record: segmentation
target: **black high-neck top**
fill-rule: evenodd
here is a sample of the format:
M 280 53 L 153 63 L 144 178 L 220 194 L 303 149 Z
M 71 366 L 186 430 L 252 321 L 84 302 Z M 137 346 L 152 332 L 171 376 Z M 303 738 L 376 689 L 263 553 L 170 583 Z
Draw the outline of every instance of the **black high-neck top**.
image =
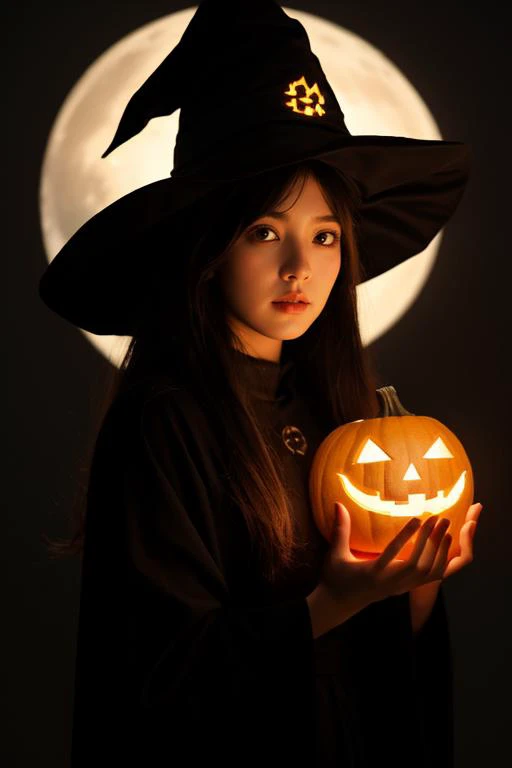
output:
M 301 554 L 301 565 L 280 582 L 272 585 L 273 599 L 282 599 L 286 597 L 307 596 L 317 584 L 320 576 L 319 570 L 328 544 L 319 531 L 314 521 L 309 494 L 309 474 L 316 449 L 327 435 L 315 416 L 313 407 L 299 391 L 296 378 L 299 374 L 294 361 L 278 362 L 255 357 L 231 350 L 237 361 L 239 370 L 257 417 L 258 423 L 279 457 L 283 475 L 292 504 L 294 516 L 305 548 Z
M 295 388 L 295 378 L 296 368 L 293 359 L 286 362 L 269 360 L 243 353 L 231 348 L 231 353 L 237 362 L 240 371 L 242 372 L 247 389 L 256 400 L 273 403 L 282 406 L 290 397 Z

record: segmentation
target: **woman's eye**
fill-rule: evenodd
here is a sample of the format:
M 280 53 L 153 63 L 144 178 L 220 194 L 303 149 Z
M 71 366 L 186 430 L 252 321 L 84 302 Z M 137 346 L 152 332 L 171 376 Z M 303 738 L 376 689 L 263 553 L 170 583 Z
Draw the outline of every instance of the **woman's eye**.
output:
M 333 245 L 340 240 L 340 235 L 335 231 L 322 231 L 315 236 L 316 238 L 328 236 L 327 238 L 328 242 L 323 241 L 320 245 L 329 246 Z M 274 234 L 273 230 L 266 226 L 260 226 L 253 230 L 251 234 L 251 237 L 258 241 L 263 242 L 272 242 L 264 238 L 257 237 L 257 233 L 266 232 L 270 232 Z M 331 239 L 329 241 L 329 235 Z
M 252 231 L 252 236 L 256 238 L 254 239 L 260 240 L 260 238 L 256 237 L 257 233 L 260 232 L 274 232 L 270 228 L 262 226 L 261 226 Z
M 336 233 L 338 232 L 329 231 L 325 231 L 327 232 L 322 232 L 317 235 L 317 237 L 326 235 L 331 237 L 332 239 L 326 244 L 329 245 L 334 245 L 340 238 L 340 236 Z M 326 245 L 325 241 L 323 244 Z

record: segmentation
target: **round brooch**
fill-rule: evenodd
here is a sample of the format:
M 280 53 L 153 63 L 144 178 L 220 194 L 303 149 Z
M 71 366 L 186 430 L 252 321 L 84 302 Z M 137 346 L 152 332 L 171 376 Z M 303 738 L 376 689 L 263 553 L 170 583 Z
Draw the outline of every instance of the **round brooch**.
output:
M 306 438 L 298 427 L 288 425 L 283 428 L 281 434 L 284 443 L 290 452 L 296 454 L 305 455 L 308 446 Z

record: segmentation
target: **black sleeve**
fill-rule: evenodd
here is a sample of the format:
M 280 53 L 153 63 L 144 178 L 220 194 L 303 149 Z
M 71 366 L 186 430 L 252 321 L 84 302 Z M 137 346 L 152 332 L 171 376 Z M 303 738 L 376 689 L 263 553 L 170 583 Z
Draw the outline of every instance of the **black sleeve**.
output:
M 313 636 L 308 606 L 305 597 L 263 607 L 232 600 L 223 569 L 229 555 L 224 542 L 230 539 L 219 528 L 223 523 L 222 510 L 215 508 L 209 490 L 215 482 L 203 451 L 201 432 L 186 409 L 176 402 L 177 393 L 154 396 L 137 412 L 122 411 L 122 428 L 112 428 L 103 448 L 104 461 L 97 465 L 97 477 L 110 476 L 120 502 L 118 510 L 119 539 L 125 551 L 117 571 L 110 571 L 115 588 L 103 582 L 101 590 L 116 596 L 109 600 L 111 611 L 103 610 L 102 636 L 111 650 L 108 666 L 110 710 L 118 726 L 122 713 L 126 723 L 117 728 L 111 716 L 102 736 L 122 740 L 127 757 L 136 755 L 149 768 L 161 757 L 173 757 L 185 750 L 188 765 L 207 758 L 255 764 L 272 748 L 272 754 L 293 755 L 293 747 L 307 755 L 313 712 Z M 77 756 L 91 735 L 91 728 L 84 730 L 77 721 L 86 714 L 79 701 L 76 710 L 74 768 L 82 764 Z M 84 562 L 83 589 L 86 593 L 94 578 L 93 547 L 89 547 L 90 562 Z M 90 536 L 103 536 L 97 515 L 96 525 L 91 517 Z M 82 635 L 86 631 L 87 613 L 83 613 Z M 251 754 L 239 755 L 242 744 Z M 97 675 L 97 665 L 89 665 L 92 674 Z M 113 681 L 119 681 L 118 690 L 111 690 Z M 298 745 L 296 735 L 305 740 Z
M 415 664 L 416 693 L 427 765 L 428 768 L 454 768 L 454 722 L 453 699 L 453 657 L 444 591 L 441 583 L 431 614 L 420 631 L 413 635 L 413 644 Z

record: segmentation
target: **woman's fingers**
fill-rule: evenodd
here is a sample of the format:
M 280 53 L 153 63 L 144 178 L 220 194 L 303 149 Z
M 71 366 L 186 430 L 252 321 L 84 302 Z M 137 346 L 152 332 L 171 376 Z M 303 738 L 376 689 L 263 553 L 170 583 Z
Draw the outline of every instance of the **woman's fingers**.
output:
M 446 533 L 441 540 L 435 556 L 434 562 L 429 574 L 429 581 L 433 581 L 442 579 L 446 567 L 449 549 L 452 541 L 452 537 L 450 533 Z
M 416 565 L 416 568 L 422 557 L 422 566 L 425 567 L 428 565 L 429 551 L 432 550 L 432 546 L 428 547 L 427 553 L 425 550 L 425 546 L 427 546 L 437 520 L 434 516 L 430 516 L 424 523 L 421 530 L 418 535 L 413 551 L 410 556 L 408 562 L 409 567 Z M 435 555 L 435 551 L 434 549 L 433 555 Z
M 469 507 L 468 513 L 467 513 L 465 522 L 473 521 L 477 522 L 483 507 L 481 503 L 475 503 Z
M 421 583 L 425 583 L 428 576 L 430 581 L 430 575 L 433 567 L 445 569 L 448 549 L 445 544 L 444 550 L 439 554 L 440 546 L 445 540 L 446 531 L 449 526 L 449 520 L 445 519 L 440 520 L 432 514 L 421 526 L 411 555 L 395 573 L 395 577 L 401 575 L 409 578 L 413 577 L 416 582 L 418 578 L 422 579 Z M 408 531 L 409 525 L 406 525 L 384 551 L 375 565 L 379 568 L 384 568 L 392 557 L 394 557 L 414 531 L 414 526 Z M 414 586 L 418 586 L 417 582 Z
M 472 561 L 473 557 L 473 548 L 472 544 L 478 518 L 483 507 L 479 502 L 469 508 L 465 522 L 459 533 L 460 554 L 447 561 L 452 538 L 447 532 L 450 522 L 447 518 L 440 519 L 435 515 L 431 515 L 422 526 L 418 518 L 412 518 L 389 544 L 375 561 L 373 567 L 375 571 L 382 571 L 395 557 L 413 534 L 418 533 L 413 552 L 407 560 L 398 562 L 402 564 L 393 572 L 393 578 L 405 576 L 408 580 L 420 578 L 423 583 L 445 578 Z
M 412 518 L 408 522 L 395 537 L 388 544 L 380 555 L 374 562 L 374 566 L 376 570 L 384 569 L 388 564 L 400 551 L 406 542 L 413 534 L 417 532 L 421 524 L 421 522 L 416 518 Z
M 446 518 L 439 520 L 437 517 L 433 516 L 426 521 L 425 526 L 430 523 L 430 534 L 424 543 L 424 545 L 420 550 L 416 562 L 416 570 L 421 574 L 429 575 L 436 562 L 440 547 L 446 537 L 446 532 L 450 523 Z M 414 551 L 413 556 L 417 553 Z
M 473 539 L 477 525 L 476 520 L 470 520 L 462 526 L 459 538 L 461 550 L 460 555 L 453 557 L 448 563 L 443 573 L 442 578 L 446 578 L 459 570 L 466 565 L 472 562 L 473 558 Z

